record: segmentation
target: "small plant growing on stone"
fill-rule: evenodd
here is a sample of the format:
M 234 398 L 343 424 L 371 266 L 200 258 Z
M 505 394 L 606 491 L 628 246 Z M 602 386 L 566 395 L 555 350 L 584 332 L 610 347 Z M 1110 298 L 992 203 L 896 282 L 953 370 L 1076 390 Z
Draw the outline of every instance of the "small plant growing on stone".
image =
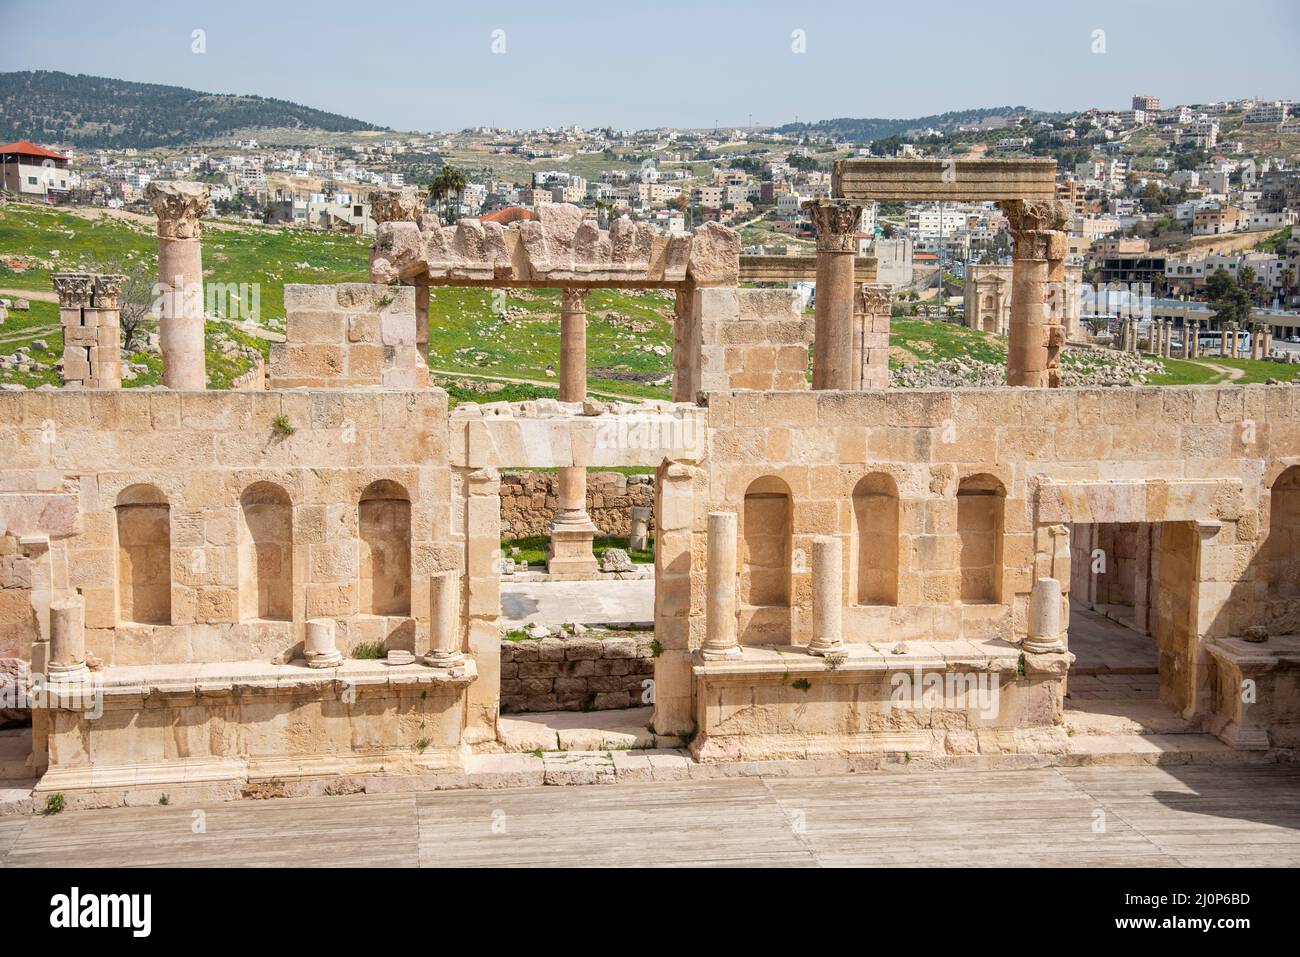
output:
M 47 797 L 45 808 L 45 814 L 50 815 L 57 814 L 63 811 L 66 805 L 65 799 L 62 793 L 55 793 Z
M 510 641 L 516 642 L 530 640 L 526 632 L 522 629 L 512 629 L 506 633 L 505 638 Z
M 805 678 L 800 678 L 792 682 L 791 686 L 796 689 L 807 692 L 811 687 L 811 683 Z
M 660 657 L 664 649 L 660 641 L 656 638 L 651 640 L 650 647 L 651 653 L 654 658 Z
M 277 435 L 287 438 L 296 432 L 296 428 L 285 414 L 278 414 L 272 421 L 272 428 Z
M 537 747 L 528 753 L 535 758 L 541 758 L 543 755 L 543 748 Z
M 170 798 L 168 794 L 164 793 L 165 794 L 160 795 L 158 803 L 162 806 L 166 806 L 170 804 Z
M 429 746 L 431 742 L 427 737 L 423 737 L 415 742 L 414 747 L 418 753 L 423 753 Z
M 1024 653 L 1021 653 L 1018 658 L 1017 671 L 1017 675 L 1023 677 L 1026 673 L 1026 661 Z
M 363 660 L 378 660 L 386 657 L 386 652 L 382 642 L 363 642 L 356 645 L 352 650 L 351 655 L 354 659 Z

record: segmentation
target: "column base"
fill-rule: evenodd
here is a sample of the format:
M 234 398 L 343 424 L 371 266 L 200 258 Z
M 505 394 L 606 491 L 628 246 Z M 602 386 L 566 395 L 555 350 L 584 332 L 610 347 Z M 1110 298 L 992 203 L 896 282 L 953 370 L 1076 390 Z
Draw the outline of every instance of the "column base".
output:
M 818 643 L 814 642 L 807 645 L 807 654 L 814 656 L 819 656 L 831 659 L 843 658 L 847 656 L 847 653 L 842 642 L 828 643 Z
M 460 652 L 430 651 L 423 658 L 424 663 L 432 668 L 449 669 L 463 662 L 465 656 Z
M 307 664 L 309 668 L 320 669 L 339 667 L 343 662 L 343 657 L 341 653 L 336 651 L 315 655 L 307 659 Z
M 589 520 L 581 524 L 574 523 L 552 524 L 549 529 L 551 540 L 547 555 L 547 571 L 549 575 L 581 578 L 591 578 L 597 574 L 599 566 L 593 552 L 593 541 L 598 529 Z
M 701 648 L 701 656 L 705 661 L 730 660 L 738 659 L 743 657 L 743 653 L 741 649 L 737 644 L 733 646 L 713 649 L 706 647 Z
M 1066 649 L 1063 642 L 1059 639 L 1041 638 L 1027 638 L 1022 642 L 1021 651 L 1030 654 L 1047 654 L 1064 652 Z

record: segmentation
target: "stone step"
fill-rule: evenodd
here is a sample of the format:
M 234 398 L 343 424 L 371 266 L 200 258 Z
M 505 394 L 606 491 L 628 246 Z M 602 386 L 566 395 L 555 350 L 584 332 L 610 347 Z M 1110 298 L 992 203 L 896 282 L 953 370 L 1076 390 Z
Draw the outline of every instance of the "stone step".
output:
M 619 751 L 654 748 L 673 748 L 683 744 L 679 737 L 653 734 L 649 728 L 653 715 L 653 707 L 585 712 L 549 712 L 503 715 L 498 718 L 498 740 L 506 753 L 568 751 Z
M 1281 753 L 1271 750 L 1237 750 L 1210 734 L 1198 733 L 1159 734 L 1077 735 L 1069 738 L 1067 752 L 1057 762 L 1060 766 L 1214 764 L 1265 764 L 1278 762 Z

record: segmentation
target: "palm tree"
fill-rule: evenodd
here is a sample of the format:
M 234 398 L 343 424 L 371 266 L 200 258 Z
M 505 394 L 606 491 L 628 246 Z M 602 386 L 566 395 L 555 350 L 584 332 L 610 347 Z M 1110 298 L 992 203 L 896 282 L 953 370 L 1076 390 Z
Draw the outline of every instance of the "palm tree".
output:
M 453 224 L 453 211 L 452 197 L 459 198 L 468 184 L 468 178 L 463 170 L 449 165 L 444 165 L 438 171 L 431 184 L 429 193 L 432 200 L 436 203 L 440 200 L 445 200 L 443 219 L 446 224 Z

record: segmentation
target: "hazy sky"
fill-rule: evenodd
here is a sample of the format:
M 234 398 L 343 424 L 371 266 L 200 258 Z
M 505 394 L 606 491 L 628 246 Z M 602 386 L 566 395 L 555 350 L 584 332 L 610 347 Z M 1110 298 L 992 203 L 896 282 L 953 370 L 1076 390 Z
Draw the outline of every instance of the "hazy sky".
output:
M 1300 98 L 1300 4 L 1293 0 L 1143 2 L 1139 0 L 1005 2 L 774 0 L 461 2 L 227 0 L 222 3 L 35 0 L 0 0 L 0 70 L 51 69 L 183 86 L 206 91 L 280 97 L 401 129 L 450 130 L 471 126 L 699 126 L 778 123 L 844 116 L 914 117 L 956 109 L 1021 104 L 1041 109 L 1126 108 L 1133 93 L 1152 93 L 1171 103 L 1246 97 Z M 192 52 L 194 30 L 205 30 L 206 53 Z

